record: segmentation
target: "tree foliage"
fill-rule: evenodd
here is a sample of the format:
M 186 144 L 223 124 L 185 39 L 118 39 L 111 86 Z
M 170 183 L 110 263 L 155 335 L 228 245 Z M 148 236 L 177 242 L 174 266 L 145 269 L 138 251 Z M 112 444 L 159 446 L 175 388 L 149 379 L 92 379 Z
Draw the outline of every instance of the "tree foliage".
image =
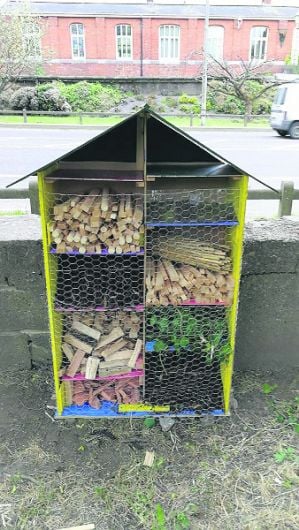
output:
M 260 113 L 265 106 L 265 111 L 269 111 L 268 106 L 263 98 L 265 94 L 275 87 L 282 83 L 274 78 L 273 74 L 269 73 L 269 65 L 272 61 L 251 61 L 249 62 L 241 61 L 237 64 L 231 64 L 211 57 L 208 73 L 209 98 L 213 99 L 218 95 L 222 95 L 224 102 L 224 110 L 226 102 L 227 106 L 236 107 L 236 113 L 244 112 L 250 116 L 256 108 L 256 113 Z
M 41 29 L 41 23 L 38 17 L 31 15 L 29 4 L 23 3 L 15 7 L 5 3 L 0 9 L 0 92 L 4 90 L 10 83 L 16 80 L 23 74 L 32 74 L 41 62 L 41 51 L 40 47 Z

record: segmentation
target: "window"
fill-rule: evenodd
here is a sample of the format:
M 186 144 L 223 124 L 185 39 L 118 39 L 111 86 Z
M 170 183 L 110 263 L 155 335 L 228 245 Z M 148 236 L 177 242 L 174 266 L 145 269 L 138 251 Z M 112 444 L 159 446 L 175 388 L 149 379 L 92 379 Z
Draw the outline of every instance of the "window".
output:
M 267 45 L 268 35 L 268 28 L 260 26 L 256 26 L 251 29 L 250 42 L 250 60 L 254 59 L 261 60 L 266 59 Z
M 132 30 L 131 25 L 125 24 L 121 24 L 116 26 L 116 58 L 124 60 L 132 59 Z
M 75 59 L 84 59 L 85 57 L 85 44 L 84 31 L 84 27 L 82 23 L 74 23 L 70 25 L 71 40 L 72 58 Z
M 165 61 L 179 61 L 180 36 L 180 27 L 177 25 L 162 25 L 160 28 L 159 51 L 160 50 L 159 57 L 160 55 L 160 60 Z
M 283 87 L 279 88 L 274 99 L 274 104 L 281 105 L 283 105 L 284 104 L 286 95 L 287 89 L 286 87 Z
M 24 24 L 22 29 L 22 33 L 23 43 L 24 49 L 28 57 L 41 57 L 40 29 L 39 23 L 32 20 L 28 21 L 29 20 L 24 20 Z
M 217 60 L 222 60 L 223 58 L 224 33 L 224 28 L 221 26 L 209 26 L 208 30 L 207 43 L 207 54 L 213 58 Z

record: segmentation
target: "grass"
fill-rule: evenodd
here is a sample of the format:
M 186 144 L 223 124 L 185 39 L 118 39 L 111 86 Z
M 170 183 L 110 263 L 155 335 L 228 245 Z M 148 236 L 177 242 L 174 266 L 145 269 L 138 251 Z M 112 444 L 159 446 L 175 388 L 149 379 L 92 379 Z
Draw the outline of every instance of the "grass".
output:
M 1 451 L 4 465 L 3 481 L 0 485 L 0 514 L 5 510 L 11 523 L 6 527 L 21 530 L 32 528 L 48 530 L 93 522 L 98 530 L 241 530 L 295 529 L 299 527 L 299 518 L 296 501 L 299 479 L 297 473 L 295 431 L 287 422 L 279 423 L 272 405 L 273 399 L 278 407 L 281 395 L 285 397 L 283 409 L 288 401 L 293 411 L 294 396 L 286 394 L 292 386 L 288 380 L 282 389 L 280 382 L 270 396 L 263 392 L 264 376 L 257 373 L 239 374 L 235 382 L 235 396 L 239 402 L 238 410 L 231 418 L 178 421 L 170 432 L 163 433 L 158 425 L 150 429 L 141 421 L 95 421 L 81 420 L 53 423 L 45 413 L 45 396 L 52 392 L 49 387 L 50 375 L 43 371 L 2 376 L 2 395 L 12 407 L 11 396 L 15 396 L 14 415 L 10 409 L 10 421 L 3 433 Z M 149 468 L 142 466 L 146 449 L 155 452 L 154 465 Z M 20 395 L 22 400 L 21 411 L 19 399 Z M 14 393 L 17 386 L 18 396 Z
M 25 212 L 21 210 L 14 210 L 12 211 L 0 211 L 0 217 L 5 216 L 19 216 L 26 215 L 26 212 Z
M 75 116 L 28 116 L 28 124 L 67 125 L 79 125 L 80 123 L 79 117 Z M 206 126 L 211 127 L 243 127 L 244 123 L 243 118 L 233 118 L 231 119 L 219 117 L 207 118 Z M 123 119 L 116 115 L 117 116 L 101 117 L 83 116 L 83 125 L 88 125 L 109 126 L 114 125 Z M 170 115 L 165 117 L 172 123 L 180 127 L 190 127 L 190 119 L 188 116 L 184 117 L 174 117 Z M 21 116 L 12 115 L 2 116 L 0 114 L 0 123 L 14 124 L 15 123 L 23 123 L 23 117 Z M 269 127 L 268 120 L 262 117 L 260 118 L 256 118 L 249 123 L 247 127 Z M 194 117 L 193 122 L 193 126 L 200 126 L 200 117 Z

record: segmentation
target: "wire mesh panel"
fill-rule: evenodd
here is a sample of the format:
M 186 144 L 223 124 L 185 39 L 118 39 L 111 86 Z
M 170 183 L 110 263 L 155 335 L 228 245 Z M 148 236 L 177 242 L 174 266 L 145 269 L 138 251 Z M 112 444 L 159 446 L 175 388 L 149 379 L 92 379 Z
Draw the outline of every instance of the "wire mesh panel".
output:
M 57 260 L 57 286 L 55 298 L 55 309 L 60 310 L 84 310 L 116 308 L 128 308 L 143 305 L 143 291 L 144 259 L 142 255 L 136 256 L 119 256 L 115 255 L 103 256 L 86 256 L 58 255 Z
M 141 312 L 127 311 L 107 311 L 105 312 L 92 312 L 72 313 L 64 316 L 63 330 L 61 346 L 63 356 L 60 376 L 65 383 L 65 401 L 69 404 L 82 405 L 87 402 L 92 408 L 99 408 L 101 400 L 122 403 L 131 403 L 140 400 L 140 386 L 143 380 L 143 342 L 141 338 L 143 333 L 143 316 Z
M 192 407 L 202 412 L 217 409 L 222 409 L 222 386 L 220 372 L 220 364 L 227 361 L 231 352 L 228 337 L 225 308 L 201 308 L 163 307 L 146 310 L 146 342 L 145 365 L 145 399 L 154 404 L 170 404 L 172 410 L 178 411 L 183 407 Z
M 143 196 L 139 194 L 117 194 L 109 192 L 108 187 L 100 190 L 94 189 L 85 194 L 62 194 L 48 195 L 47 200 L 48 204 L 53 204 L 48 213 L 49 220 L 48 227 L 51 244 L 51 252 L 61 254 L 136 254 L 143 252 L 144 227 L 143 222 Z
M 148 229 L 147 238 L 146 287 L 146 306 L 159 305 L 224 305 L 230 305 L 232 301 L 234 282 L 231 272 L 232 268 L 230 253 L 230 247 L 227 236 L 228 228 L 221 226 L 217 227 L 155 227 Z
M 202 223 L 206 224 L 211 223 L 212 225 L 222 221 L 226 225 L 234 224 L 236 217 L 235 205 L 238 191 L 231 188 L 217 189 L 219 188 L 212 188 L 210 189 L 176 190 L 152 190 L 147 196 L 147 223 L 151 225 L 163 226 L 171 223 L 192 225 L 193 223 L 197 226 Z
M 147 195 L 146 222 L 146 252 L 145 375 L 145 400 L 157 405 L 168 404 L 177 411 L 187 407 L 203 412 L 223 408 L 223 396 L 220 366 L 227 362 L 231 354 L 228 332 L 226 307 L 232 304 L 234 288 L 229 230 L 238 224 L 234 208 L 237 192 L 231 189 L 212 189 L 208 190 L 170 191 L 154 190 Z

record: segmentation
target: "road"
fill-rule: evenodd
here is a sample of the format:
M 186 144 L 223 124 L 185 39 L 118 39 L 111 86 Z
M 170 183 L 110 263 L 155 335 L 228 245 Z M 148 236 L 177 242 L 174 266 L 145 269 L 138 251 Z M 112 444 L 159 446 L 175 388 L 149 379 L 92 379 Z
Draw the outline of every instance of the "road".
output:
M 231 162 L 275 188 L 279 189 L 281 180 L 291 180 L 295 181 L 295 187 L 299 188 L 299 142 L 286 138 L 279 137 L 273 131 L 245 130 L 210 130 L 194 131 L 188 132 Z M 74 148 L 95 135 L 102 130 L 84 128 L 72 129 L 13 128 L 0 127 L 0 187 L 4 187 L 21 176 L 35 170 Z M 271 215 L 277 209 L 271 201 L 262 204 L 256 201 L 250 203 L 249 210 L 255 214 Z M 262 186 L 251 179 L 250 188 L 257 188 Z M 26 183 L 21 183 L 17 187 L 23 187 Z M 3 209 L 4 202 L 2 200 L 0 209 Z M 295 212 L 299 209 L 296 204 Z

